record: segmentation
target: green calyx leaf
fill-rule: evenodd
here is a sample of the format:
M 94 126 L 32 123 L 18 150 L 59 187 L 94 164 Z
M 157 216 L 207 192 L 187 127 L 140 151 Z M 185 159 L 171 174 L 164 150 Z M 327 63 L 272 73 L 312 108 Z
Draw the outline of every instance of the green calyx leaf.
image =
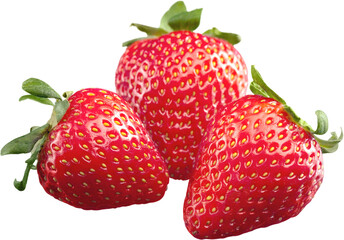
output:
M 343 139 L 343 131 L 341 128 L 341 133 L 339 137 L 338 136 L 335 132 L 331 132 L 331 137 L 327 140 L 323 140 L 314 135 L 314 137 L 321 147 L 322 153 L 332 153 L 338 150 L 339 144 Z
M 62 118 L 69 107 L 69 103 L 67 99 L 64 99 L 66 100 L 56 102 L 56 103 L 53 110 L 53 114 L 56 118 L 55 120 L 54 118 L 52 125 L 55 126 Z
M 145 39 L 147 39 L 147 37 L 140 37 L 142 38 L 138 38 L 132 39 L 128 41 L 122 43 L 122 47 L 127 47 L 138 41 Z
M 53 89 L 46 83 L 41 80 L 34 78 L 30 78 L 23 82 L 22 87 L 23 90 L 29 93 L 34 96 L 44 98 L 53 98 L 57 99 L 62 100 L 61 96 Z
M 51 126 L 48 123 L 40 127 L 34 129 L 29 133 L 20 137 L 16 138 L 5 145 L 1 150 L 1 155 L 13 154 L 30 153 L 37 141 L 41 139 L 49 130 Z
M 279 102 L 283 105 L 286 112 L 288 112 L 292 120 L 307 131 L 310 132 L 317 141 L 321 148 L 323 153 L 331 153 L 337 150 L 339 142 L 341 142 L 343 138 L 343 133 L 342 129 L 339 137 L 335 132 L 331 133 L 331 136 L 329 140 L 323 140 L 315 135 L 322 135 L 328 132 L 328 120 L 327 116 L 323 111 L 319 110 L 316 111 L 317 121 L 317 126 L 316 131 L 305 121 L 300 118 L 285 101 L 264 82 L 260 74 L 252 64 L 251 69 L 252 78 L 253 80 L 250 85 L 250 89 L 254 94 L 259 95 L 270 98 L 272 98 Z
M 175 31 L 182 30 L 193 31 L 197 29 L 200 23 L 202 9 L 195 9 L 195 10 L 188 12 L 182 12 L 178 14 L 171 17 L 168 21 L 168 25 Z
M 139 30 L 147 34 L 147 38 L 158 37 L 173 31 L 182 30 L 194 31 L 199 25 L 202 11 L 202 9 L 198 9 L 188 12 L 185 5 L 183 1 L 178 1 L 170 7 L 170 9 L 165 13 L 161 19 L 160 24 L 158 28 L 135 23 L 131 24 L 131 26 L 135 26 Z M 122 46 L 129 46 L 133 43 L 139 40 L 146 39 L 144 38 L 136 38 L 123 43 Z
M 228 42 L 233 45 L 234 45 L 240 42 L 241 41 L 241 37 L 237 34 L 224 32 L 219 31 L 218 29 L 214 27 L 215 28 L 210 29 L 203 33 L 205 35 L 222 39 Z
M 135 26 L 141 31 L 146 33 L 147 37 L 133 39 L 123 43 L 122 46 L 129 46 L 135 42 L 144 39 L 149 38 L 158 37 L 171 32 L 180 30 L 193 31 L 197 29 L 200 24 L 202 10 L 201 8 L 190 11 L 187 11 L 186 7 L 183 1 L 177 1 L 165 12 L 160 21 L 160 26 L 156 28 L 140 24 L 134 23 L 130 26 Z M 213 28 L 203 33 L 206 35 L 223 39 L 227 41 L 233 45 L 239 43 L 241 39 L 239 35 L 232 33 L 228 33 L 222 32 L 215 28 Z
M 71 91 L 63 93 L 64 101 L 59 94 L 46 83 L 41 80 L 35 78 L 31 78 L 23 82 L 22 89 L 30 94 L 22 96 L 19 100 L 22 101 L 28 99 L 45 104 L 53 106 L 53 111 L 51 117 L 47 123 L 40 127 L 35 126 L 31 128 L 29 133 L 14 139 L 6 144 L 1 150 L 1 155 L 14 154 L 31 153 L 30 157 L 26 161 L 27 166 L 25 170 L 23 179 L 19 181 L 15 178 L 14 185 L 18 190 L 23 191 L 26 187 L 28 178 L 30 171 L 36 169 L 34 164 L 42 147 L 46 140 L 49 132 L 53 129 L 62 118 L 69 107 L 69 103 L 68 98 L 72 95 Z M 55 99 L 55 104 L 49 99 L 50 98 Z
M 134 26 L 139 30 L 146 33 L 148 37 L 149 36 L 159 36 L 163 35 L 167 33 L 167 31 L 164 31 L 166 30 L 160 28 L 156 28 L 140 24 L 134 23 L 132 23 L 131 26 Z
M 313 130 L 313 134 L 319 135 L 323 135 L 323 134 L 327 133 L 328 129 L 328 120 L 327 116 L 323 111 L 319 110 L 318 110 L 315 112 L 317 116 L 317 128 L 314 132 Z
M 30 157 L 30 158 L 25 161 L 27 165 L 25 171 L 24 170 L 24 175 L 21 181 L 18 181 L 16 178 L 14 181 L 14 185 L 16 189 L 20 191 L 24 191 L 26 187 L 30 171 L 31 170 L 35 170 L 36 168 L 34 165 L 34 164 L 38 157 L 38 155 L 43 145 L 46 140 L 47 136 L 47 134 L 46 134 L 36 143 L 35 148 L 34 148 Z
M 186 7 L 183 1 L 179 1 L 175 3 L 170 7 L 170 8 L 163 16 L 161 19 L 160 24 L 160 28 L 163 29 L 168 32 L 172 32 L 173 30 L 169 24 L 169 19 L 179 14 L 187 11 Z
M 47 98 L 39 97 L 32 95 L 22 95 L 24 96 L 20 97 L 19 101 L 27 100 L 28 99 L 44 104 L 53 106 L 54 105 L 52 101 L 51 100 Z

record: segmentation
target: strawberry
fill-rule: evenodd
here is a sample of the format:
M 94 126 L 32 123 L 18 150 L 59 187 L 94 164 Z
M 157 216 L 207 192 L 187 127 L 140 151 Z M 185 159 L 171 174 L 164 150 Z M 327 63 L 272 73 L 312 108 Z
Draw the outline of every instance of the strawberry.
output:
M 220 238 L 237 235 L 259 228 L 282 222 L 299 214 L 312 199 L 323 181 L 323 153 L 334 152 L 343 137 L 343 132 L 339 138 L 334 132 L 328 141 L 321 140 L 316 135 L 325 134 L 328 128 L 326 115 L 321 111 L 317 111 L 318 121 L 318 126 L 315 131 L 304 121 L 300 119 L 286 103 L 264 83 L 256 69 L 252 66 L 252 73 L 253 81 L 251 85 L 252 92 L 261 95 L 248 95 L 227 105 L 223 110 L 217 113 L 209 126 L 203 139 L 196 166 L 189 183 L 184 204 L 184 221 L 189 232 L 197 238 Z
M 142 121 L 151 136 L 168 167 L 170 176 L 175 179 L 189 179 L 202 136 L 213 115 L 223 106 L 245 94 L 248 80 L 246 66 L 240 53 L 232 46 L 240 41 L 240 37 L 236 34 L 220 32 L 218 29 L 214 28 L 202 34 L 193 32 L 198 26 L 202 9 L 187 12 L 183 2 L 177 2 L 164 14 L 159 28 L 154 28 L 138 24 L 134 24 L 138 29 L 147 33 L 148 38 L 140 39 L 135 39 L 124 44 L 127 48 L 121 58 L 117 68 L 115 85 L 119 95 L 129 102 Z
M 1 149 L 1 154 L 27 153 L 32 151 L 32 156 L 26 161 L 27 167 L 22 181 L 15 180 L 15 186 L 20 190 L 24 190 L 30 169 L 37 168 L 40 183 L 48 194 L 61 201 L 78 208 L 95 210 L 125 206 L 135 204 L 140 204 L 157 201 L 163 197 L 169 181 L 167 169 L 153 143 L 141 122 L 130 106 L 114 92 L 97 88 L 84 89 L 68 95 L 64 101 L 49 85 L 37 79 L 29 79 L 23 83 L 23 89 L 30 93 L 20 99 L 32 99 L 47 104 L 53 104 L 48 98 L 57 98 L 51 119 L 44 126 L 33 128 L 31 132 L 10 142 Z M 34 165 L 37 158 L 37 166 Z

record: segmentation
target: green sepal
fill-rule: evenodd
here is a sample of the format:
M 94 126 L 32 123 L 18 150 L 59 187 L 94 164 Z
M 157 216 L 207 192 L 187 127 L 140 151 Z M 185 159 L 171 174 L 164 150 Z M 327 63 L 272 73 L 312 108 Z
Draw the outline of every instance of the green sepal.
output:
M 134 23 L 132 23 L 131 26 L 133 26 L 137 28 L 139 30 L 147 34 L 147 36 L 160 36 L 167 33 L 164 29 L 152 27 L 145 25 Z
M 14 154 L 28 153 L 31 152 L 37 141 L 41 139 L 49 130 L 50 128 L 50 124 L 46 124 L 40 127 L 34 129 L 29 133 L 13 140 L 6 144 L 1 150 L 1 155 Z
M 343 139 L 343 131 L 341 128 L 341 133 L 339 137 L 338 136 L 335 132 L 333 132 L 331 133 L 331 137 L 327 140 L 323 140 L 314 135 L 314 137 L 321 147 L 322 153 L 332 153 L 338 150 L 339 144 Z
M 168 20 L 168 24 L 174 31 L 183 30 L 193 31 L 199 27 L 200 23 L 202 9 L 195 9 L 195 10 L 188 12 L 180 12 L 179 14 L 175 15 Z
M 27 100 L 28 99 L 44 104 L 53 106 L 54 105 L 52 101 L 50 99 L 36 96 L 32 95 L 23 95 L 23 96 L 19 98 L 19 101 Z
M 55 104 L 55 106 L 53 111 L 55 112 L 56 118 L 56 124 L 52 125 L 54 126 L 60 121 L 66 112 L 69 107 L 69 101 L 66 99 L 62 101 L 57 101 Z
M 341 142 L 343 138 L 343 132 L 341 128 L 341 135 L 338 137 L 336 133 L 332 132 L 329 140 L 322 140 L 315 135 L 322 135 L 328 132 L 328 119 L 326 115 L 323 111 L 319 110 L 316 111 L 317 121 L 317 127 L 315 131 L 307 122 L 302 119 L 293 111 L 291 107 L 287 105 L 285 101 L 275 92 L 269 87 L 266 84 L 263 80 L 260 74 L 252 64 L 251 69 L 252 78 L 253 80 L 250 85 L 250 89 L 254 94 L 259 95 L 270 98 L 272 98 L 279 102 L 283 105 L 285 111 L 289 113 L 291 120 L 300 126 L 307 131 L 310 132 L 319 144 L 321 148 L 323 153 L 331 153 L 335 152 L 338 148 L 339 142 Z
M 154 37 L 158 37 L 171 32 L 180 30 L 193 31 L 197 29 L 200 24 L 202 11 L 202 8 L 196 9 L 191 11 L 187 11 L 186 7 L 183 1 L 177 1 L 165 12 L 160 21 L 160 26 L 157 28 L 139 24 L 134 23 L 132 26 L 136 26 L 141 31 L 147 33 L 147 38 Z M 222 39 L 228 42 L 233 45 L 238 44 L 241 40 L 239 35 L 233 33 L 221 32 L 215 27 L 202 34 Z M 136 38 L 123 43 L 122 46 L 127 47 L 137 41 L 144 39 L 145 38 Z
M 122 43 L 122 47 L 127 47 L 131 45 L 135 42 L 136 42 L 140 40 L 147 39 L 147 37 L 140 37 L 142 38 L 138 38 L 132 39 Z
M 23 90 L 35 96 L 45 98 L 53 98 L 57 99 L 62 100 L 61 96 L 53 89 L 46 83 L 41 80 L 34 78 L 30 78 L 23 82 L 22 87 Z
M 261 75 L 255 67 L 253 64 L 251 67 L 251 73 L 253 81 L 252 81 L 250 85 L 250 89 L 254 94 L 259 95 L 270 98 L 272 98 L 279 102 L 283 104 L 286 104 L 286 102 L 276 93 L 269 87 L 267 85 L 264 81 Z
M 317 116 L 317 129 L 311 133 L 318 135 L 322 135 L 325 134 L 328 130 L 328 118 L 326 114 L 322 111 L 320 110 L 318 110 L 315 112 Z
M 159 28 L 163 29 L 168 32 L 172 32 L 173 30 L 169 24 L 169 19 L 178 14 L 187 11 L 186 7 L 183 1 L 177 1 L 177 2 L 173 4 L 167 12 L 165 12 L 165 13 L 161 19 Z
M 38 157 L 38 155 L 43 145 L 46 140 L 47 136 L 47 134 L 46 134 L 36 143 L 31 155 L 30 158 L 25 161 L 27 165 L 26 164 L 26 168 L 24 172 L 24 175 L 21 181 L 19 181 L 16 179 L 15 178 L 13 185 L 14 183 L 15 188 L 20 191 L 24 191 L 26 187 L 30 171 L 30 170 L 34 170 L 36 169 L 36 165 L 35 167 L 34 164 Z
M 55 127 L 64 115 L 69 107 L 69 103 L 68 99 L 74 92 L 68 91 L 63 94 L 64 100 L 62 100 L 61 96 L 45 82 L 35 78 L 31 78 L 23 82 L 22 89 L 31 94 L 20 97 L 20 101 L 27 99 L 29 99 L 40 102 L 44 104 L 52 105 L 54 106 L 51 117 L 47 123 L 40 127 L 34 126 L 30 128 L 30 133 L 17 138 L 6 144 L 1 150 L 1 155 L 12 154 L 31 153 L 30 158 L 26 160 L 26 167 L 22 181 L 14 180 L 14 185 L 18 190 L 23 191 L 26 187 L 30 170 L 35 170 L 36 166 L 34 164 L 38 157 L 40 151 L 48 136 L 49 131 Z M 47 98 L 55 98 L 56 100 L 55 105 Z
M 222 39 L 228 42 L 233 45 L 234 45 L 240 42 L 241 41 L 241 37 L 237 34 L 224 32 L 219 31 L 218 29 L 214 27 L 215 28 L 210 29 L 203 33 L 205 35 Z
M 36 129 L 41 127 L 39 126 L 33 126 L 30 128 L 30 132 L 34 131 Z
M 165 12 L 160 21 L 160 26 L 157 28 L 135 23 L 130 26 L 135 26 L 141 31 L 147 34 L 147 38 L 158 37 L 173 31 L 182 30 L 186 30 L 193 31 L 199 26 L 202 9 L 198 9 L 188 12 L 187 13 L 186 7 L 183 1 L 178 1 L 172 5 L 169 10 Z M 141 40 L 146 38 L 136 38 L 122 43 L 122 46 L 127 47 L 137 41 Z

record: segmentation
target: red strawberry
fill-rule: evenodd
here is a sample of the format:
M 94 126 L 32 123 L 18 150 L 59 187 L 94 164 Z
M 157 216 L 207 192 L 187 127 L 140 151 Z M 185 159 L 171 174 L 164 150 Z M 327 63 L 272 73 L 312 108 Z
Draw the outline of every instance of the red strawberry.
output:
M 135 42 L 131 41 L 125 44 L 131 44 L 120 59 L 116 74 L 116 86 L 118 94 L 129 102 L 142 120 L 166 163 L 171 177 L 177 179 L 189 179 L 202 136 L 213 115 L 223 106 L 245 94 L 248 82 L 246 65 L 238 51 L 232 45 L 241 41 L 237 34 L 223 33 L 214 28 L 202 34 L 192 32 L 199 24 L 201 8 L 187 13 L 183 2 L 178 2 L 163 16 L 160 28 L 153 28 L 137 24 L 132 24 L 149 35 L 147 39 L 141 39 Z
M 36 79 L 30 79 L 23 83 L 23 88 L 32 94 L 30 98 L 46 101 L 49 96 L 57 98 L 52 118 L 44 127 L 33 129 L 30 134 L 12 141 L 3 148 L 1 154 L 28 152 L 33 148 L 33 155 L 27 162 L 28 166 L 22 182 L 15 181 L 16 188 L 24 191 L 29 171 L 38 157 L 37 168 L 40 182 L 47 193 L 58 199 L 75 207 L 94 210 L 153 202 L 162 198 L 166 190 L 169 180 L 166 167 L 158 152 L 139 119 L 130 106 L 116 94 L 107 90 L 92 88 L 80 90 L 72 95 L 66 100 L 62 101 L 61 97 L 49 95 L 45 97 L 36 92 L 30 91 L 30 86 L 38 85 L 48 86 Z M 30 139 L 31 148 L 22 147 L 27 143 L 23 139 Z
M 252 67 L 252 72 L 254 81 L 251 86 L 252 92 L 265 96 L 249 95 L 231 103 L 222 111 L 216 114 L 205 135 L 198 157 L 197 165 L 189 183 L 186 198 L 184 204 L 184 221 L 189 232 L 197 238 L 220 238 L 237 235 L 259 228 L 282 222 L 299 214 L 302 210 L 313 198 L 323 180 L 323 153 L 335 151 L 344 134 L 338 138 L 335 133 L 329 141 L 320 140 L 315 134 L 324 134 L 327 130 L 327 119 L 323 112 L 318 111 L 318 127 L 316 131 L 312 130 L 310 126 L 296 116 L 283 100 L 267 87 L 256 70 Z

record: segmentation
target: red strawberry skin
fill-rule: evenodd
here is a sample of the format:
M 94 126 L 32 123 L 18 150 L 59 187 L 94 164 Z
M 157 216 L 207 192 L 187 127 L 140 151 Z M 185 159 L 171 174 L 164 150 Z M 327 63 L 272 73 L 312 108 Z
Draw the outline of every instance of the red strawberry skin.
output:
M 119 63 L 116 74 L 116 86 L 118 94 L 128 101 L 141 118 L 167 165 L 171 177 L 177 179 L 189 179 L 202 136 L 212 116 L 224 105 L 244 95 L 247 88 L 247 68 L 239 52 L 230 44 L 223 40 L 187 31 L 176 31 L 157 38 L 141 40 L 136 42 L 127 48 Z
M 220 238 L 237 235 L 259 228 L 279 223 L 297 215 L 310 202 L 323 180 L 323 160 L 320 146 L 311 134 L 291 121 L 289 115 L 280 103 L 272 99 L 259 96 L 252 96 L 248 95 L 232 103 L 216 116 L 208 129 L 199 154 L 196 168 L 189 183 L 184 205 L 184 221 L 189 232 L 197 238 Z
M 69 98 L 70 106 L 62 119 L 49 134 L 47 139 L 38 157 L 37 168 L 40 182 L 47 193 L 60 200 L 75 207 L 94 210 L 119 207 L 134 204 L 139 204 L 157 201 L 163 197 L 169 181 L 167 169 L 164 163 L 141 122 L 129 105 L 113 92 L 101 89 L 85 89 L 77 92 Z

